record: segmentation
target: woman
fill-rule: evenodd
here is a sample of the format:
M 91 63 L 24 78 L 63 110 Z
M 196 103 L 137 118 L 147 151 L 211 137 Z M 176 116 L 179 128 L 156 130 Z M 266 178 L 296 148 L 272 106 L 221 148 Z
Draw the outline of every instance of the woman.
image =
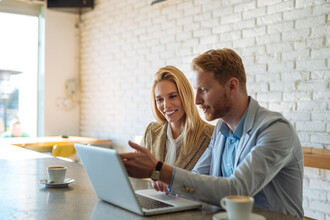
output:
M 149 149 L 150 151 L 157 159 L 174 166 L 185 169 L 191 170 L 208 146 L 214 127 L 202 120 L 194 103 L 194 97 L 192 88 L 184 74 L 179 70 L 172 66 L 167 66 L 162 68 L 155 74 L 155 78 L 151 93 L 151 99 L 153 114 L 157 121 L 149 124 L 142 140 L 141 145 Z

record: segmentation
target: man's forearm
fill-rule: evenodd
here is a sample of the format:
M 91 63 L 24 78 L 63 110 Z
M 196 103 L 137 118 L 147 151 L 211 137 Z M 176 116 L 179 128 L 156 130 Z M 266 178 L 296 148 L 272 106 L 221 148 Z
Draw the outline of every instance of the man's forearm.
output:
M 171 183 L 172 173 L 173 171 L 173 167 L 168 164 L 164 163 L 162 168 L 161 171 L 160 177 L 160 181 L 168 185 Z

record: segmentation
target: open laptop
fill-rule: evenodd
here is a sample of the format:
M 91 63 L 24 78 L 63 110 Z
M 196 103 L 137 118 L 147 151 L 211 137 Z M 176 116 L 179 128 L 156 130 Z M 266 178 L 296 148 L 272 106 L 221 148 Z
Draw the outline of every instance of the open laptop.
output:
M 132 187 L 125 169 L 120 157 L 115 150 L 93 146 L 80 144 L 74 144 L 75 148 L 86 171 L 96 193 L 99 198 L 105 201 L 140 215 L 153 215 L 172 212 L 194 209 L 203 206 L 200 202 L 180 197 L 170 195 L 166 195 L 153 189 L 138 190 L 134 191 Z

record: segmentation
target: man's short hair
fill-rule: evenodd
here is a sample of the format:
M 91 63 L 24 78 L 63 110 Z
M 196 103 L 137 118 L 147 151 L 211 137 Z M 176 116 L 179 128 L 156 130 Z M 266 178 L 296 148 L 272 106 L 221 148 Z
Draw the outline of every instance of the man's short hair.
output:
M 204 53 L 193 59 L 192 64 L 192 69 L 195 71 L 203 71 L 212 72 L 215 78 L 219 83 L 220 85 L 224 85 L 229 79 L 233 77 L 237 78 L 239 82 L 240 90 L 245 94 L 247 94 L 246 85 L 246 76 L 244 66 L 241 58 L 236 52 L 232 50 L 227 48 L 222 48 L 224 49 L 210 50 Z

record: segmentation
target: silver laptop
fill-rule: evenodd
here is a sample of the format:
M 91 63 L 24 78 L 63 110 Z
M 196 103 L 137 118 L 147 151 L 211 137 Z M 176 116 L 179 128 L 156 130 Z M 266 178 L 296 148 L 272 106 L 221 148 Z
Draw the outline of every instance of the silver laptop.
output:
M 172 212 L 194 209 L 203 206 L 200 202 L 180 197 L 170 195 L 166 195 L 153 189 L 138 190 L 134 191 L 127 175 L 126 171 L 118 154 L 115 150 L 93 146 L 80 144 L 74 144 L 81 161 L 86 171 L 96 193 L 99 198 L 105 201 L 140 215 L 153 215 Z

